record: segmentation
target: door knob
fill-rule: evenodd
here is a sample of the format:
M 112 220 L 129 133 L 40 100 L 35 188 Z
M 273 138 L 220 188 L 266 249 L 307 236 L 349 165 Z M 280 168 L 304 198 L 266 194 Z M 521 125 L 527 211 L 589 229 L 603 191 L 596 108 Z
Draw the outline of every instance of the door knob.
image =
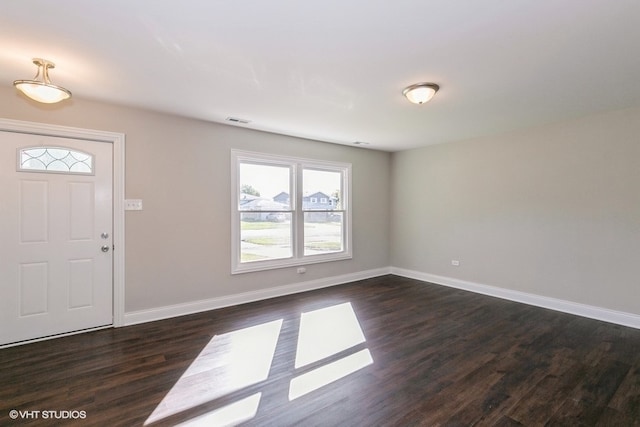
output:
M 108 252 L 109 250 L 109 246 L 107 245 L 105 245 L 101 247 L 102 252 Z

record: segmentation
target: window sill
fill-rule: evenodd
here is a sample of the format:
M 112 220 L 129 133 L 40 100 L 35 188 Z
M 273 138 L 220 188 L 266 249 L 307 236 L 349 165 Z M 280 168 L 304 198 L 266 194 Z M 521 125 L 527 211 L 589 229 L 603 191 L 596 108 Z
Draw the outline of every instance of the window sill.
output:
M 237 266 L 232 266 L 231 275 L 246 273 L 285 268 L 303 266 L 322 263 L 347 260 L 353 258 L 351 253 L 342 252 L 330 255 L 323 255 L 309 256 L 302 259 L 287 259 L 267 261 L 258 261 Z

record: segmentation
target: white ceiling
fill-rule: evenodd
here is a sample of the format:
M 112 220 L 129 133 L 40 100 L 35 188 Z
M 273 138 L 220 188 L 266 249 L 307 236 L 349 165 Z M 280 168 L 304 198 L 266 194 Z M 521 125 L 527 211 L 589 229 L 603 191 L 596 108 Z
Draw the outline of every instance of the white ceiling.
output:
M 33 78 L 36 69 L 30 58 L 42 57 L 57 63 L 51 74 L 52 83 L 69 88 L 78 97 L 136 106 L 222 123 L 228 116 L 251 120 L 245 127 L 341 144 L 368 142 L 368 148 L 392 151 L 489 135 L 576 117 L 595 112 L 640 105 L 640 0 L 257 0 L 19 0 L 4 0 L 0 9 L 0 84 L 10 86 L 15 79 Z M 428 105 L 415 106 L 400 95 L 405 86 L 422 81 L 438 83 L 442 88 Z

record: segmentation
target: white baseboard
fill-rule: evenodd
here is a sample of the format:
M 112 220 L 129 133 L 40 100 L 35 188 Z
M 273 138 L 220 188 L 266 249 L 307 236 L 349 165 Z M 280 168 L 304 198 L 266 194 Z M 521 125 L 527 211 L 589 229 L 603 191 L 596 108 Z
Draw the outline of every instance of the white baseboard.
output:
M 124 325 L 131 325 L 165 319 L 236 305 L 282 296 L 343 284 L 359 280 L 390 274 L 391 269 L 389 267 L 364 271 L 281 286 L 269 288 L 257 291 L 248 292 L 210 299 L 191 302 L 125 313 L 124 318 Z
M 221 297 L 125 313 L 124 318 L 124 325 L 131 325 L 170 318 L 287 295 L 343 284 L 359 280 L 391 274 L 508 300 L 607 322 L 640 329 L 640 315 L 629 313 L 518 291 L 442 276 L 394 267 L 388 267 L 303 282 L 260 290 Z
M 512 301 L 540 307 L 625 326 L 640 329 L 640 315 L 632 314 L 574 302 L 517 291 L 437 275 L 399 268 L 391 267 L 389 272 L 396 275 L 464 290 Z

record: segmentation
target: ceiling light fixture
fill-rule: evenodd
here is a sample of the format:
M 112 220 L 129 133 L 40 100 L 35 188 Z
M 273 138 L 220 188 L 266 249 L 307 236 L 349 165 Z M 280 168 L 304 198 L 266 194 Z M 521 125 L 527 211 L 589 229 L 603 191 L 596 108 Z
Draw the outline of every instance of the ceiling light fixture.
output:
M 36 75 L 33 80 L 17 80 L 13 82 L 13 85 L 27 96 L 35 101 L 43 103 L 56 103 L 71 97 L 71 92 L 65 88 L 52 84 L 48 74 L 49 69 L 55 68 L 55 64 L 47 60 L 39 58 L 33 58 L 33 62 L 38 68 Z
M 435 94 L 439 89 L 439 85 L 432 83 L 418 83 L 409 86 L 404 89 L 402 93 L 409 101 L 415 104 L 423 104 L 431 100 Z

